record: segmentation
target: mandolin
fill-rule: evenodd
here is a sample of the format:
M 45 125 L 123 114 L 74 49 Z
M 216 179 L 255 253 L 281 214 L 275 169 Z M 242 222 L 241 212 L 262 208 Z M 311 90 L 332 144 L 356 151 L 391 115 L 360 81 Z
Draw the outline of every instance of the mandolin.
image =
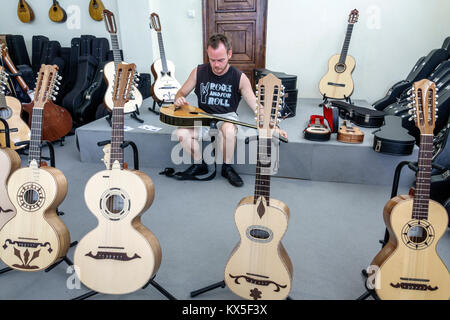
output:
M 32 9 L 29 5 L 25 0 L 19 0 L 17 11 L 18 18 L 24 23 L 29 23 L 33 21 L 35 17 Z
M 14 144 L 18 142 L 28 141 L 30 138 L 30 129 L 20 116 L 22 108 L 20 101 L 13 97 L 5 96 L 5 87 L 8 80 L 8 76 L 4 70 L 4 68 L 0 65 L 0 118 L 4 119 L 8 124 L 10 131 L 11 148 L 15 150 L 20 149 L 26 147 L 24 146 L 16 147 Z M 6 147 L 6 136 L 2 134 L 0 137 L 0 146 Z M 3 123 L 0 122 L 0 130 L 5 130 Z
M 151 71 L 155 80 L 151 87 L 151 97 L 158 102 L 166 102 L 173 103 L 175 99 L 175 95 L 181 87 L 180 83 L 175 78 L 175 66 L 173 62 L 166 59 L 165 51 L 163 43 L 160 20 L 158 15 L 156 13 L 152 13 L 150 17 L 151 21 L 151 25 L 157 33 L 160 52 L 160 59 L 155 60 L 151 67 Z
M 53 3 L 50 9 L 48 14 L 51 21 L 59 23 L 62 23 L 66 21 L 67 19 L 67 15 L 64 9 L 62 8 L 57 0 L 53 0 Z
M 359 14 L 358 10 L 354 9 L 349 15 L 347 31 L 344 43 L 340 54 L 333 55 L 329 60 L 328 65 L 328 71 L 320 81 L 319 86 L 320 93 L 328 98 L 343 99 L 350 97 L 354 88 L 353 80 L 351 75 L 355 67 L 355 59 L 351 56 L 347 54 L 354 24 L 357 22 Z
M 67 190 L 67 182 L 62 172 L 54 168 L 41 165 L 41 141 L 42 115 L 46 102 L 55 93 L 55 81 L 58 76 L 58 66 L 42 65 L 37 79 L 32 126 L 32 131 L 29 150 L 29 166 L 17 170 L 10 176 L 7 187 L 9 198 L 16 210 L 16 214 L 0 231 L 0 259 L 8 266 L 19 271 L 37 271 L 45 269 L 57 262 L 65 256 L 70 246 L 70 237 L 69 232 L 64 224 L 57 214 L 56 209 L 66 196 Z
M 113 96 L 112 97 L 113 87 L 113 81 L 115 78 L 115 72 L 117 67 L 120 63 L 124 63 L 121 59 L 121 54 L 117 34 L 117 28 L 114 14 L 108 10 L 104 10 L 103 13 L 107 31 L 110 33 L 111 40 L 114 59 L 114 61 L 110 62 L 105 65 L 103 74 L 108 86 L 104 99 L 104 104 L 107 109 L 111 111 L 114 107 Z M 141 107 L 143 100 L 142 95 L 138 89 L 134 87 L 132 91 L 129 99 L 126 103 L 124 107 L 124 113 L 129 113 L 133 112 L 137 110 Z
M 389 241 L 373 260 L 372 265 L 379 267 L 375 272 L 375 290 L 380 299 L 419 300 L 425 300 L 450 299 L 450 276 L 447 268 L 437 253 L 436 248 L 448 225 L 448 216 L 444 207 L 436 201 L 430 199 L 430 182 L 432 166 L 433 131 L 435 126 L 436 110 L 436 88 L 435 83 L 425 79 L 413 84 L 410 113 L 421 133 L 418 164 L 419 170 L 416 177 L 416 186 L 414 195 L 398 196 L 390 200 L 386 205 L 383 211 L 383 217 L 389 233 Z
M 90 0 L 89 9 L 89 13 L 92 19 L 96 20 L 97 21 L 102 21 L 103 19 L 103 12 L 105 9 L 105 8 L 101 0 Z
M 245 197 L 240 201 L 235 212 L 235 222 L 240 235 L 240 241 L 232 252 L 225 268 L 225 283 L 234 293 L 245 299 L 262 300 L 277 300 L 286 299 L 291 289 L 293 271 L 293 267 L 287 252 L 280 241 L 287 230 L 289 217 L 289 208 L 282 202 L 270 197 L 271 156 L 272 148 L 272 136 L 278 121 L 277 116 L 281 98 L 284 94 L 281 89 L 281 80 L 270 74 L 258 81 L 258 90 L 257 125 L 259 134 L 256 173 L 255 189 L 254 196 Z
M 108 169 L 95 174 L 88 182 L 85 189 L 85 200 L 88 207 L 98 220 L 98 226 L 82 238 L 75 251 L 74 260 L 77 274 L 82 283 L 91 289 L 106 294 L 126 294 L 142 288 L 158 271 L 162 258 L 160 245 L 154 234 L 141 223 L 141 216 L 150 206 L 154 198 L 154 188 L 152 180 L 144 173 L 136 170 L 128 170 L 124 168 L 123 153 L 121 146 L 124 136 L 124 106 L 129 99 L 135 70 L 135 64 L 121 64 L 117 67 L 113 90 L 114 106 L 112 113 L 112 137 L 110 151 L 108 159 L 105 163 Z
M 349 120 L 345 120 L 343 125 L 339 128 L 337 137 L 337 141 L 339 141 L 345 143 L 351 143 L 355 144 L 362 143 L 364 139 L 364 134 L 359 128 L 355 127 L 352 126 L 350 121 Z

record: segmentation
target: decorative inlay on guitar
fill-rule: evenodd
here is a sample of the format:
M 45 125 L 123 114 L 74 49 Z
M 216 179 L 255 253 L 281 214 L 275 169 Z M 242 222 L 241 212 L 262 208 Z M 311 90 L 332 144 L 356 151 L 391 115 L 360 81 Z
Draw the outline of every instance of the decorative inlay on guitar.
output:
M 78 277 L 84 285 L 95 291 L 108 294 L 126 294 L 142 288 L 156 273 L 159 268 L 161 260 L 161 249 L 158 241 L 154 234 L 141 223 L 141 216 L 150 206 L 154 198 L 154 187 L 151 179 L 141 171 L 124 169 L 123 152 L 122 146 L 124 135 L 124 105 L 128 102 L 135 70 L 135 64 L 119 64 L 115 73 L 113 93 L 114 108 L 112 112 L 112 136 L 111 145 L 104 161 L 107 169 L 96 174 L 88 181 L 85 190 L 85 200 L 88 207 L 98 220 L 98 226 L 81 239 L 75 251 L 74 260 Z
M 24 271 L 38 271 L 47 268 L 65 256 L 70 246 L 70 237 L 69 232 L 64 224 L 57 214 L 56 209 L 66 196 L 67 190 L 67 182 L 62 172 L 55 168 L 45 166 L 41 166 L 41 150 L 42 116 L 44 107 L 49 98 L 54 94 L 55 83 L 58 76 L 58 66 L 42 65 L 38 77 L 36 85 L 36 93 L 33 100 L 34 104 L 29 152 L 29 167 L 18 169 L 10 176 L 7 188 L 9 198 L 18 213 L 0 230 L 0 259 L 11 268 Z
M 151 20 L 151 25 L 157 33 L 160 52 L 160 59 L 155 60 L 151 67 L 151 71 L 155 80 L 151 88 L 151 94 L 154 100 L 161 102 L 173 103 L 175 99 L 175 95 L 181 87 L 180 83 L 175 78 L 175 66 L 173 62 L 166 59 L 165 50 L 164 48 L 159 17 L 156 13 L 152 13 L 150 18 Z
M 262 300 L 272 300 L 285 299 L 288 295 L 291 288 L 293 269 L 290 259 L 281 242 L 282 238 L 287 230 L 289 215 L 289 209 L 283 202 L 270 198 L 270 179 L 271 171 L 272 135 L 278 122 L 277 118 L 280 100 L 283 95 L 281 81 L 271 74 L 259 80 L 258 91 L 257 125 L 259 134 L 255 189 L 254 196 L 244 198 L 240 202 L 235 212 L 235 220 L 240 236 L 240 241 L 232 252 L 225 269 L 225 283 L 234 293 L 245 299 Z
M 114 61 L 110 62 L 105 65 L 103 75 L 108 86 L 105 95 L 104 100 L 104 104 L 107 109 L 113 110 L 114 106 L 113 95 L 112 97 L 113 89 L 113 82 L 115 78 L 115 72 L 117 68 L 120 63 L 126 63 L 122 61 L 119 43 L 117 35 L 117 28 L 114 14 L 108 10 L 104 10 L 103 14 L 107 31 L 110 33 L 112 47 L 114 59 Z M 142 94 L 140 92 L 137 88 L 133 88 L 130 96 L 123 109 L 124 113 L 129 113 L 133 112 L 137 110 L 141 107 L 143 100 Z
M 354 24 L 358 21 L 359 11 L 355 9 L 351 11 L 349 17 L 347 31 L 341 54 L 337 54 L 331 57 L 329 60 L 328 66 L 329 70 L 321 80 L 319 84 L 320 93 L 328 98 L 343 99 L 350 97 L 354 88 L 353 81 L 351 74 L 355 67 L 355 59 L 351 56 L 347 54 L 351 37 Z
M 380 299 L 423 300 L 450 299 L 450 273 L 436 251 L 437 243 L 446 230 L 448 223 L 448 216 L 444 207 L 436 201 L 430 199 L 430 183 L 432 167 L 433 132 L 435 124 L 436 112 L 436 88 L 434 83 L 425 79 L 413 84 L 413 93 L 410 113 L 421 133 L 418 167 L 420 167 L 416 177 L 416 188 L 414 197 L 408 196 L 398 196 L 392 199 L 386 204 L 383 215 L 390 236 L 389 241 L 375 258 L 372 264 L 380 267 L 375 275 L 375 290 Z

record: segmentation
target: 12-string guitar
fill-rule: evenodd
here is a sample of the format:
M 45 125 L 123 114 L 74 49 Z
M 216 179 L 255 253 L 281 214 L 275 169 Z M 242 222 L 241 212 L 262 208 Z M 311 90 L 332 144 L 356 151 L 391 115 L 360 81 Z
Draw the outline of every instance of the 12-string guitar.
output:
M 65 256 L 70 246 L 70 237 L 69 232 L 64 224 L 57 214 L 56 209 L 66 196 L 67 190 L 67 182 L 62 172 L 55 168 L 45 166 L 41 166 L 41 135 L 43 110 L 47 101 L 54 93 L 58 66 L 42 65 L 37 81 L 34 99 L 34 109 L 32 123 L 32 131 L 29 150 L 29 166 L 15 171 L 9 178 L 7 189 L 9 198 L 17 212 L 14 218 L 4 225 L 0 232 L 0 259 L 10 267 L 22 271 L 39 271 L 47 268 Z
M 343 99 L 350 97 L 354 88 L 353 80 L 351 75 L 355 67 L 355 59 L 351 56 L 347 54 L 351 37 L 354 24 L 358 21 L 359 11 L 355 9 L 351 11 L 349 17 L 347 31 L 341 54 L 336 54 L 329 59 L 328 67 L 328 71 L 320 81 L 319 86 L 320 93 L 328 98 Z
M 414 197 L 408 196 L 398 196 L 390 200 L 384 208 L 383 215 L 389 234 L 389 241 L 374 259 L 371 265 L 380 266 L 375 275 L 375 290 L 380 299 L 421 300 L 450 299 L 450 275 L 445 265 L 437 253 L 436 248 L 440 239 L 446 230 L 448 223 L 448 216 L 444 207 L 436 201 L 430 199 L 430 182 L 432 167 L 433 133 L 436 115 L 436 87 L 434 83 L 425 79 L 413 84 L 413 94 L 410 113 L 421 133 L 418 165 L 419 169 L 416 178 L 416 185 Z
M 151 67 L 151 71 L 155 80 L 151 87 L 151 94 L 154 100 L 158 102 L 166 102 L 173 103 L 175 99 L 175 95 L 181 87 L 180 83 L 175 78 L 175 67 L 174 63 L 166 58 L 163 42 L 160 22 L 159 17 L 156 13 L 152 13 L 150 18 L 151 20 L 151 25 L 157 33 L 160 52 L 160 59 L 155 60 Z
M 235 212 L 235 220 L 240 236 L 240 241 L 232 252 L 225 269 L 225 283 L 234 293 L 245 299 L 262 300 L 271 300 L 286 299 L 291 289 L 293 269 L 290 259 L 281 242 L 288 226 L 289 208 L 282 202 L 270 197 L 270 187 L 272 140 L 272 136 L 278 121 L 277 117 L 280 100 L 284 93 L 282 93 L 281 80 L 270 74 L 259 80 L 258 87 L 257 125 L 259 134 L 255 189 L 254 196 L 243 198 L 240 202 Z
M 75 251 L 74 260 L 77 274 L 82 283 L 91 289 L 106 294 L 126 294 L 142 288 L 156 273 L 161 263 L 161 249 L 158 241 L 154 234 L 141 223 L 141 216 L 150 206 L 154 198 L 154 188 L 152 180 L 143 172 L 124 169 L 123 152 L 122 146 L 124 135 L 124 106 L 129 99 L 135 68 L 135 64 L 119 64 L 117 68 L 113 91 L 114 108 L 112 112 L 112 137 L 109 161 L 105 162 L 107 169 L 96 174 L 88 181 L 85 190 L 85 200 L 88 207 L 98 220 L 98 226 L 81 239 Z
M 104 103 L 105 107 L 111 111 L 114 107 L 113 96 L 112 97 L 113 87 L 113 81 L 115 78 L 115 72 L 119 64 L 126 62 L 122 62 L 120 49 L 117 34 L 117 28 L 114 14 L 108 10 L 104 10 L 103 13 L 107 31 L 110 33 L 111 40 L 114 59 L 114 61 L 110 62 L 105 65 L 103 74 L 108 86 L 106 92 L 104 99 Z M 124 107 L 124 113 L 130 113 L 136 111 L 141 107 L 143 100 L 142 94 L 140 92 L 137 88 L 133 88 L 130 96 Z

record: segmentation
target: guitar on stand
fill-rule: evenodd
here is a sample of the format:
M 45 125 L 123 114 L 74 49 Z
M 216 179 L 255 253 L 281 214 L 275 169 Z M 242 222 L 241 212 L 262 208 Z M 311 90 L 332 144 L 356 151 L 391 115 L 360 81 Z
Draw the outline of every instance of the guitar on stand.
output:
M 141 216 L 150 206 L 154 198 L 154 188 L 152 180 L 144 173 L 136 170 L 128 170 L 124 168 L 124 155 L 122 147 L 124 135 L 124 108 L 132 91 L 132 85 L 135 69 L 135 64 L 124 64 L 120 63 L 116 70 L 112 97 L 114 104 L 112 119 L 112 130 L 111 151 L 106 162 L 107 169 L 96 174 L 88 182 L 85 189 L 85 198 L 87 206 L 99 221 L 97 228 L 88 233 L 79 243 L 75 251 L 74 262 L 79 268 L 75 269 L 81 282 L 91 289 L 106 294 L 126 294 L 142 288 L 158 271 L 162 258 L 160 245 L 154 234 L 141 223 Z
M 160 108 L 164 103 L 171 104 L 174 102 L 176 94 L 181 87 L 180 83 L 175 78 L 175 67 L 174 63 L 166 58 L 162 35 L 160 20 L 158 14 L 152 13 L 150 17 L 151 22 L 149 27 L 154 29 L 157 33 L 160 52 L 160 59 L 155 60 L 151 67 L 151 71 L 155 80 L 150 90 L 154 102 L 153 109 L 149 108 L 149 110 L 159 114 L 155 110 L 155 106 L 156 102 Z
M 10 176 L 7 188 L 9 198 L 18 213 L 0 230 L 0 259 L 9 267 L 17 270 L 30 272 L 42 270 L 65 258 L 70 245 L 70 237 L 69 232 L 57 213 L 57 207 L 65 198 L 67 191 L 67 180 L 61 171 L 55 168 L 46 166 L 41 163 L 42 121 L 43 110 L 49 98 L 53 96 L 56 89 L 55 82 L 58 76 L 58 66 L 42 65 L 38 77 L 36 85 L 36 93 L 34 97 L 34 109 L 32 123 L 32 131 L 29 150 L 29 166 L 17 170 Z
M 104 105 L 111 113 L 114 108 L 114 103 L 112 94 L 113 92 L 113 81 L 115 78 L 115 72 L 118 65 L 126 62 L 122 62 L 121 53 L 117 33 L 117 27 L 114 14 L 108 10 L 104 10 L 103 14 L 107 31 L 110 34 L 112 47 L 114 57 L 114 61 L 110 62 L 105 65 L 103 74 L 106 82 L 107 82 L 107 88 L 104 100 Z M 139 113 L 139 109 L 142 105 L 143 99 L 142 95 L 136 87 L 133 87 L 130 96 L 125 105 L 123 110 L 125 114 L 132 113 L 131 117 L 139 122 L 143 123 L 144 121 L 138 117 Z
M 358 21 L 359 14 L 358 10 L 354 9 L 349 15 L 347 31 L 341 54 L 336 54 L 329 59 L 328 67 L 328 71 L 322 79 L 320 80 L 319 87 L 320 92 L 324 98 L 343 99 L 349 100 L 354 88 L 353 80 L 351 75 L 355 67 L 355 59 L 351 56 L 347 54 L 354 24 Z
M 414 196 L 404 195 L 395 197 L 386 204 L 383 212 L 383 216 L 389 235 L 389 240 L 372 262 L 372 265 L 380 268 L 375 269 L 375 292 L 380 299 L 421 300 L 450 299 L 450 276 L 447 268 L 437 253 L 436 248 L 448 225 L 448 216 L 444 207 L 436 201 L 430 199 L 430 182 L 432 166 L 433 133 L 436 116 L 436 87 L 434 83 L 426 79 L 413 83 L 410 112 L 420 131 L 420 143 L 418 167 Z
M 225 269 L 225 283 L 234 293 L 245 299 L 262 300 L 279 300 L 286 299 L 291 289 L 293 271 L 293 267 L 289 257 L 281 241 L 288 227 L 289 209 L 284 203 L 270 197 L 270 177 L 272 173 L 271 164 L 272 136 L 278 121 L 278 111 L 283 94 L 281 80 L 270 74 L 258 81 L 258 90 L 257 125 L 259 134 L 255 189 L 254 196 L 243 198 L 240 202 L 235 212 L 235 220 L 240 236 L 240 241 L 232 252 Z

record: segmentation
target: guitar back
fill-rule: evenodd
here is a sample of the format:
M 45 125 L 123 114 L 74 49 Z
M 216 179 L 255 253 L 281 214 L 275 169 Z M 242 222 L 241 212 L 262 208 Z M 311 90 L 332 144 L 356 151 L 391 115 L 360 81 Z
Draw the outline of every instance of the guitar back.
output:
M 24 23 L 29 23 L 33 21 L 35 17 L 32 9 L 25 0 L 19 0 L 17 11 L 18 18 Z
M 19 168 L 20 168 L 21 160 L 18 154 L 14 151 L 8 148 L 0 148 L 0 166 L 3 170 L 0 170 L 0 229 L 12 218 L 13 218 L 16 213 L 16 209 L 12 204 L 7 194 L 7 182 L 10 175 Z
M 351 75 L 354 69 L 356 64 L 355 59 L 351 56 L 347 54 L 344 67 L 339 67 L 339 63 L 340 55 L 338 54 L 333 56 L 329 60 L 328 67 L 328 71 L 321 80 L 319 84 L 319 89 L 321 94 L 327 97 L 337 99 L 343 99 L 350 96 L 353 92 L 354 88 L 353 80 Z
M 279 300 L 286 299 L 291 289 L 293 268 L 289 256 L 280 241 L 288 228 L 289 210 L 287 206 L 280 201 L 271 198 L 269 206 L 260 201 L 254 204 L 254 197 L 247 197 L 240 202 L 235 212 L 235 220 L 240 236 L 240 241 L 231 254 L 225 269 L 225 283 L 234 293 L 246 299 L 260 300 Z M 262 203 L 265 211 L 262 219 L 258 213 L 258 206 Z

